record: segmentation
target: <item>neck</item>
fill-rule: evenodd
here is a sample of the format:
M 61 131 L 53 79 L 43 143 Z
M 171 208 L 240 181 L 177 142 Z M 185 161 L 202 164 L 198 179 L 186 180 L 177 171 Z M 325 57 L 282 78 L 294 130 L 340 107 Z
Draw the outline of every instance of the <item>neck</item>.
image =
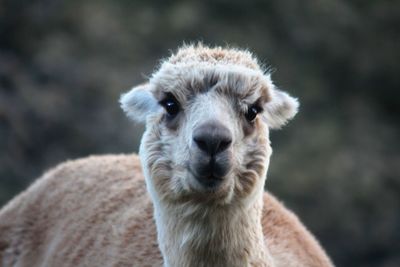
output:
M 166 267 L 185 266 L 242 266 L 272 266 L 270 258 L 265 246 L 261 222 L 263 204 L 261 191 L 258 196 L 245 206 L 239 203 L 234 203 L 223 205 L 217 205 L 187 202 L 183 203 L 158 203 L 155 211 L 159 242 Z

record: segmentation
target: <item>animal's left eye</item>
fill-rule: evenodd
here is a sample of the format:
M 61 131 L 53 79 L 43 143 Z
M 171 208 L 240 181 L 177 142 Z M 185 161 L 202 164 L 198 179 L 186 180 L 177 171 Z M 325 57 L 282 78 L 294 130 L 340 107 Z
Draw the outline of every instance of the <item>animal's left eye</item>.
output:
M 249 107 L 246 114 L 245 115 L 245 116 L 247 120 L 247 121 L 252 122 L 254 121 L 257 116 L 257 114 L 261 112 L 261 108 L 257 107 L 259 106 L 253 105 Z

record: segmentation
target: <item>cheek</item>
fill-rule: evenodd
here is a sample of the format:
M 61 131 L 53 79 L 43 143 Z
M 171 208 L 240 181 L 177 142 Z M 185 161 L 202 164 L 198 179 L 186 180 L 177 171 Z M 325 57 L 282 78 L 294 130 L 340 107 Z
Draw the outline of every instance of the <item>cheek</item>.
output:
M 141 157 L 144 161 L 146 168 L 144 168 L 146 174 L 149 179 L 149 185 L 161 198 L 174 198 L 179 196 L 181 192 L 185 190 L 185 179 L 187 172 L 185 167 L 188 158 L 186 146 L 181 135 L 177 132 L 172 132 L 161 124 L 156 124 L 152 128 L 147 130 L 142 140 L 141 151 Z
M 255 120 L 254 122 L 248 122 L 248 121 L 244 119 L 242 122 L 242 128 L 244 136 L 251 136 L 254 134 L 260 134 L 260 131 L 264 132 L 263 129 L 264 128 L 265 128 L 261 118 L 259 115 Z
M 172 131 L 168 128 L 164 128 L 163 132 L 164 132 L 163 136 L 162 141 L 165 144 L 163 153 L 165 157 L 169 158 L 175 169 L 181 169 L 185 167 L 189 158 L 189 145 L 188 138 L 180 128 L 175 129 L 177 130 Z
M 241 122 L 241 127 L 236 128 L 238 129 L 235 134 L 236 138 L 235 144 L 233 148 L 233 158 L 236 164 L 242 168 L 243 168 L 248 159 L 251 158 L 254 153 L 261 151 L 265 151 L 266 154 L 269 155 L 271 150 L 269 146 L 268 128 L 263 124 L 261 120 L 257 119 L 251 126 L 248 122 Z

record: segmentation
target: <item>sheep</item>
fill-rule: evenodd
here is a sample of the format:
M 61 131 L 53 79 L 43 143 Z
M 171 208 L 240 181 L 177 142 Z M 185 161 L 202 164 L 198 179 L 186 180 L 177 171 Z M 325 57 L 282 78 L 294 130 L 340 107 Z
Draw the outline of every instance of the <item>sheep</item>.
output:
M 286 266 L 322 267 L 334 265 L 316 240 L 295 215 L 263 189 L 272 149 L 269 140 L 269 129 L 280 128 L 296 114 L 298 107 L 297 100 L 274 86 L 269 75 L 249 51 L 231 48 L 213 47 L 198 44 L 184 46 L 165 60 L 147 82 L 132 89 L 120 98 L 121 106 L 131 119 L 146 124 L 138 155 L 115 155 L 95 156 L 63 163 L 46 173 L 25 191 L 16 197 L 0 211 L 0 262 L 5 266 L 160 266 L 166 267 L 207 266 Z

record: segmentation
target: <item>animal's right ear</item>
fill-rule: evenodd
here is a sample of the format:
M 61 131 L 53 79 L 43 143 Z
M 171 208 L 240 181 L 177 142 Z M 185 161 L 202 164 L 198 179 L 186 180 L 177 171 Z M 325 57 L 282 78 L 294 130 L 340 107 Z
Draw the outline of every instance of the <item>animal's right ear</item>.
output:
M 135 87 L 125 94 L 121 95 L 120 100 L 121 108 L 126 112 L 127 116 L 137 122 L 142 123 L 146 122 L 147 116 L 153 113 L 157 112 L 162 109 L 158 102 L 151 91 L 151 84 L 147 83 Z

